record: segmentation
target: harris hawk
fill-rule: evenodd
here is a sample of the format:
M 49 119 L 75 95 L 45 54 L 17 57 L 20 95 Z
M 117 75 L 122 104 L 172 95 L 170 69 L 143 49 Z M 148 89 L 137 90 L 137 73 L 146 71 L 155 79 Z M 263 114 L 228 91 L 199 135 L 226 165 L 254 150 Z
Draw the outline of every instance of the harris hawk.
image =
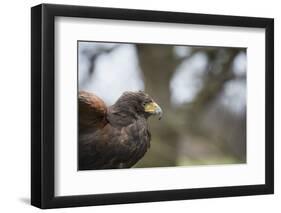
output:
M 150 146 L 151 135 L 149 131 L 147 120 L 151 115 L 159 115 L 159 119 L 161 119 L 162 111 L 159 105 L 147 94 L 142 91 L 136 92 L 124 92 L 118 100 L 111 106 L 107 107 L 103 100 L 94 94 L 89 92 L 81 91 L 78 98 L 79 116 L 78 168 L 80 170 L 112 169 L 119 168 L 129 168 L 136 164 L 144 155 Z

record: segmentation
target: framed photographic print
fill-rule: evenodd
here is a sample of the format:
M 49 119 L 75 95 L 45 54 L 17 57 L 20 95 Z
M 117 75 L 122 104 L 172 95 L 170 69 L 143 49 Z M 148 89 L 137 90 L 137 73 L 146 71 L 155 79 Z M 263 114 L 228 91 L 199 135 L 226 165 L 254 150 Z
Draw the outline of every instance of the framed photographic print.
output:
M 52 208 L 190 199 L 265 194 L 273 193 L 274 189 L 274 54 L 274 19 L 265 18 L 229 16 L 170 12 L 43 4 L 31 8 L 31 43 L 32 57 L 31 70 L 32 81 L 31 200 L 32 205 L 42 208 Z

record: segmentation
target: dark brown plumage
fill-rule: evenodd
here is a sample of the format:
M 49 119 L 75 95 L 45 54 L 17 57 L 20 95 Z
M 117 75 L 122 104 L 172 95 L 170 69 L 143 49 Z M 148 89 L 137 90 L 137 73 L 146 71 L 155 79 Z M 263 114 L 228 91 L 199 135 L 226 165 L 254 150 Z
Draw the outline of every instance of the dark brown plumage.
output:
M 150 96 L 143 92 L 125 92 L 117 101 L 114 105 L 107 107 L 103 101 L 94 94 L 82 91 L 83 92 L 79 92 L 79 160 L 78 164 L 79 170 L 105 169 L 124 168 L 130 168 L 142 158 L 150 146 L 150 142 L 151 136 L 148 127 L 147 119 L 150 115 L 159 114 L 161 119 L 162 110 L 153 100 Z

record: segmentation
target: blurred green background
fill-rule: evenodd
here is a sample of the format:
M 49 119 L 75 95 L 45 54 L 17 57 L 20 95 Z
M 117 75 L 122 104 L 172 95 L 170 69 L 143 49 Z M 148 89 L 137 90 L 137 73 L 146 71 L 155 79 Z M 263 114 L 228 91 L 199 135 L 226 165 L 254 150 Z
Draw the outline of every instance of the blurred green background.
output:
M 134 167 L 159 167 L 197 165 L 246 163 L 246 52 L 246 48 L 216 47 L 182 46 L 174 45 L 106 43 L 78 41 L 78 64 L 79 90 L 84 90 L 92 92 L 99 96 L 109 105 L 113 104 L 121 95 L 125 91 L 133 91 L 144 90 L 160 105 L 164 112 L 161 122 L 154 118 L 149 119 L 150 130 L 152 135 L 151 147 L 142 159 Z

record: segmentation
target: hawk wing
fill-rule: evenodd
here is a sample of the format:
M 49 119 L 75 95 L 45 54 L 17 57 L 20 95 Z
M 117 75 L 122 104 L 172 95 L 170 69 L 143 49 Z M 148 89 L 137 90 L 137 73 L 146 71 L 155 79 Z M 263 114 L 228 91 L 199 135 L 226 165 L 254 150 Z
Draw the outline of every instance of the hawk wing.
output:
M 106 125 L 107 122 L 106 117 L 107 112 L 107 108 L 105 104 L 102 99 L 92 93 L 82 91 L 80 92 L 79 93 L 78 103 L 79 111 L 79 132 L 83 132 L 89 130 L 97 129 L 101 128 Z

